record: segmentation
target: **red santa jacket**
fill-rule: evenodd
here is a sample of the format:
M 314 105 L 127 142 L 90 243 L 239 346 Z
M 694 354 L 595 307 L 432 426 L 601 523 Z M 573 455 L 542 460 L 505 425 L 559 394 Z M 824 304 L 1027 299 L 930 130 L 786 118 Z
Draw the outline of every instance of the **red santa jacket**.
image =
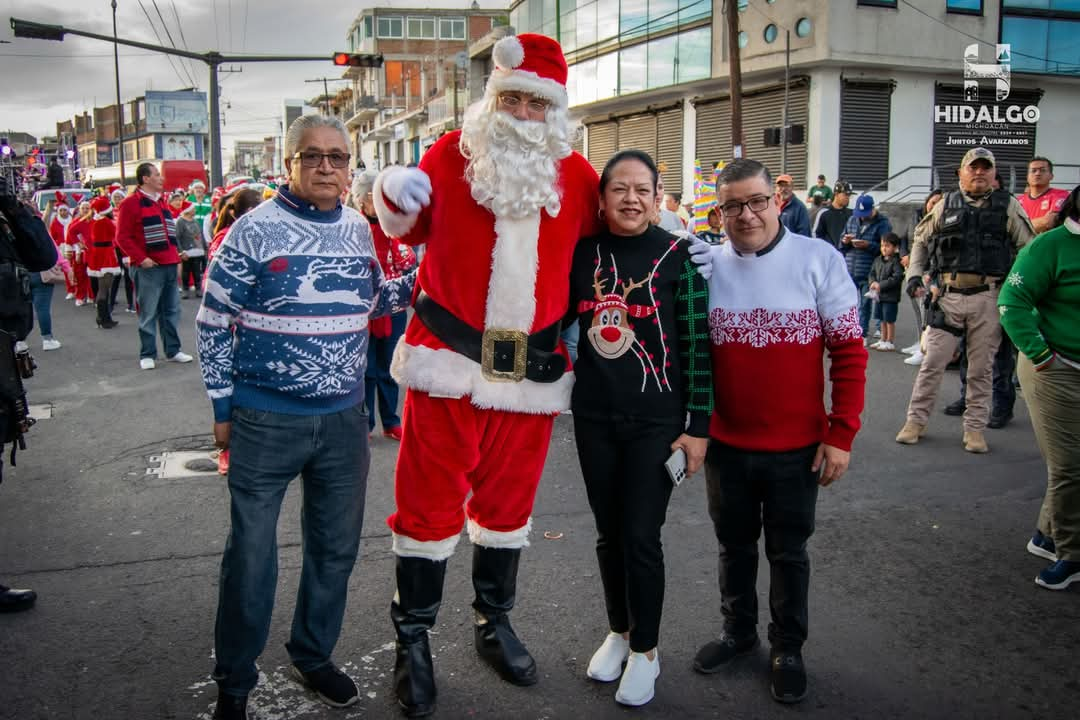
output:
M 562 319 L 568 305 L 570 264 L 577 241 L 598 231 L 598 175 L 588 162 L 576 151 L 559 163 L 560 210 L 554 218 L 545 211 L 526 219 L 497 218 L 473 199 L 465 175 L 466 161 L 459 148 L 460 131 L 443 136 L 421 159 L 420 168 L 430 176 L 433 189 L 431 203 L 417 215 L 404 215 L 392 208 L 381 193 L 383 175 L 377 180 L 373 195 L 384 231 L 410 245 L 426 244 L 416 286 L 462 321 L 479 330 L 495 328 L 537 332 Z M 571 371 L 554 383 L 539 383 L 525 379 L 518 382 L 493 382 L 483 377 L 479 363 L 453 351 L 414 316 L 395 354 L 391 370 L 396 380 L 407 387 L 449 397 L 469 396 L 473 406 L 538 414 L 556 413 L 568 407 L 573 378 Z
M 90 238 L 90 224 L 92 221 L 92 215 L 87 217 L 76 217 L 68 224 L 66 235 L 66 241 L 70 251 L 80 255 L 85 252 L 85 248 L 88 246 Z
M 73 220 L 70 215 L 67 223 L 61 222 L 58 217 L 54 217 L 51 222 L 49 228 L 50 235 L 54 243 L 62 253 L 71 251 L 67 244 L 66 235 L 67 229 Z

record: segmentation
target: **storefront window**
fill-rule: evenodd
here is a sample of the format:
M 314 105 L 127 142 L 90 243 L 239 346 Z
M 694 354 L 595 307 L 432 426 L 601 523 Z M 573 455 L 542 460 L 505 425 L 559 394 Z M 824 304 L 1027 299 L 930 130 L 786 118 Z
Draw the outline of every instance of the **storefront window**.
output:
M 596 63 L 596 99 L 600 100 L 618 96 L 619 71 L 618 62 L 618 53 L 614 52 L 597 58 Z
M 602 42 L 619 36 L 620 19 L 619 21 L 620 4 L 619 0 L 597 0 L 596 5 L 597 41 Z
M 647 44 L 642 44 L 621 50 L 619 54 L 620 76 L 620 95 L 628 94 L 645 90 L 647 86 Z
M 711 28 L 703 27 L 679 35 L 678 56 L 679 60 L 678 69 L 678 82 L 681 83 L 710 78 L 711 74 Z
M 648 87 L 652 89 L 676 84 L 679 59 L 678 46 L 678 36 L 674 35 L 648 42 Z
M 577 48 L 587 47 L 594 44 L 597 39 L 597 6 L 596 2 L 589 2 L 578 7 L 577 11 L 575 40 Z
M 620 35 L 623 40 L 644 35 L 648 28 L 648 7 L 647 0 L 622 0 L 619 17 L 620 27 Z
M 677 26 L 679 19 L 679 0 L 649 0 L 649 28 L 650 32 L 656 32 L 660 30 Z

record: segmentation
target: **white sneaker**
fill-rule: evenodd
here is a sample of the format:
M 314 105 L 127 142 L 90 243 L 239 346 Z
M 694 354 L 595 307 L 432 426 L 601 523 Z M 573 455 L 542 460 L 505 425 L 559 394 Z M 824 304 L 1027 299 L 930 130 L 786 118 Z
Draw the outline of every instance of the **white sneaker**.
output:
M 185 363 L 190 363 L 194 357 L 181 351 L 166 359 L 170 362 Z
M 87 303 L 80 299 L 76 299 L 75 301 L 75 305 L 76 307 L 80 307 Z
M 64 299 L 67 300 L 71 300 L 75 297 L 74 293 L 67 293 Z
M 921 350 L 918 350 L 909 357 L 902 361 L 906 364 L 911 365 L 921 365 L 924 359 L 924 355 Z
M 618 633 L 609 632 L 602 644 L 594 653 L 589 662 L 586 675 L 590 678 L 602 682 L 610 682 L 619 678 L 630 651 L 628 640 Z
M 874 331 L 873 335 L 876 339 L 881 337 L 881 331 L 882 330 L 878 329 Z
M 880 351 L 891 352 L 895 350 L 895 346 L 892 342 L 886 341 L 882 341 L 877 344 L 876 349 Z
M 660 672 L 658 651 L 654 660 L 650 661 L 646 655 L 642 653 L 631 652 L 618 689 L 614 699 L 621 704 L 631 706 L 642 706 L 653 699 L 655 680 Z
M 877 350 L 880 349 L 881 345 L 882 345 L 882 341 L 878 341 L 869 345 L 869 348 Z
M 140 368 L 144 370 L 150 370 L 155 369 L 156 365 L 154 358 L 140 358 Z
M 911 345 L 901 349 L 902 353 L 910 355 L 920 351 L 920 342 L 917 341 Z
M 59 349 L 61 346 L 61 342 L 54 339 L 50 338 L 48 339 L 44 339 L 42 343 L 42 347 L 43 351 L 50 351 Z

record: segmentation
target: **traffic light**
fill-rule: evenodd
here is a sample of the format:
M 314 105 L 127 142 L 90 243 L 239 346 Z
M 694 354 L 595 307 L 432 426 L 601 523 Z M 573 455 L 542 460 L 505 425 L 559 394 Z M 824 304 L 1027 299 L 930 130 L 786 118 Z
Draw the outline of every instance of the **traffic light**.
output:
M 383 58 L 382 54 L 358 54 L 342 52 L 338 52 L 333 55 L 333 61 L 336 66 L 349 67 L 364 67 L 373 68 L 382 67 L 383 63 Z

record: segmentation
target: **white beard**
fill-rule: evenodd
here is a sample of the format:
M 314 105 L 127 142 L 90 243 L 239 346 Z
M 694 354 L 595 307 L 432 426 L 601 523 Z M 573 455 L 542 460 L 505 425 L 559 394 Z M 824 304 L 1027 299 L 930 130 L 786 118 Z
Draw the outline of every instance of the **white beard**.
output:
M 56 214 L 55 218 L 59 223 L 65 227 L 73 220 L 73 216 L 69 214 L 66 219 Z
M 565 128 L 556 127 L 549 121 L 521 121 L 481 100 L 466 111 L 462 129 L 461 148 L 467 160 L 466 178 L 470 185 L 472 198 L 500 218 L 520 219 L 536 215 L 543 209 L 554 218 L 562 207 L 558 184 L 558 161 L 569 154 Z

